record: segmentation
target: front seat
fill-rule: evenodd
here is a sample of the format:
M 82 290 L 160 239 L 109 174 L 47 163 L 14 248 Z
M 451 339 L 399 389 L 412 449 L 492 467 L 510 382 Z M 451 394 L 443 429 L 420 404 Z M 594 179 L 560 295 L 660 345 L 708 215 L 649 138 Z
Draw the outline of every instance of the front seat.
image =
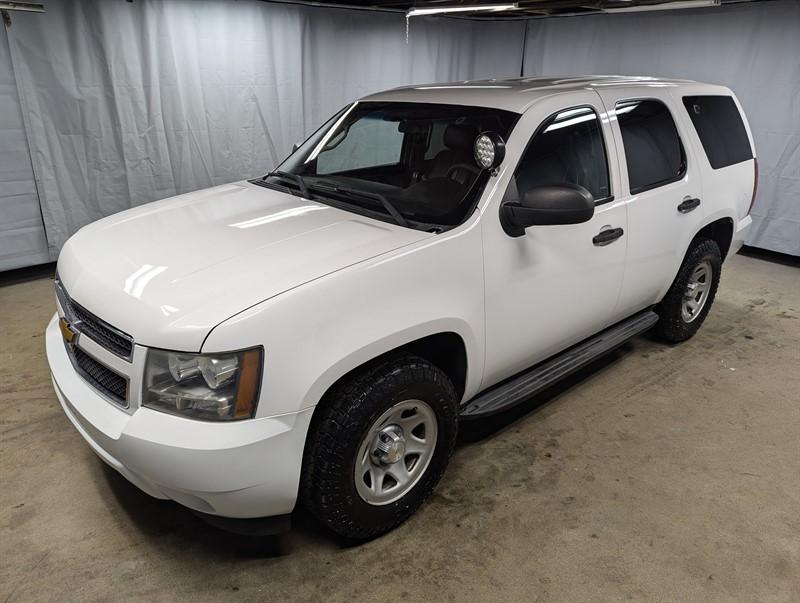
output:
M 478 134 L 477 128 L 471 125 L 459 124 L 449 124 L 445 129 L 443 136 L 443 143 L 446 148 L 439 152 L 433 159 L 427 175 L 427 179 L 447 177 L 450 170 L 455 164 L 465 164 L 471 166 L 476 166 L 474 170 L 459 169 L 450 175 L 452 179 L 464 184 L 475 174 L 479 171 L 473 156 L 473 150 L 474 142 Z

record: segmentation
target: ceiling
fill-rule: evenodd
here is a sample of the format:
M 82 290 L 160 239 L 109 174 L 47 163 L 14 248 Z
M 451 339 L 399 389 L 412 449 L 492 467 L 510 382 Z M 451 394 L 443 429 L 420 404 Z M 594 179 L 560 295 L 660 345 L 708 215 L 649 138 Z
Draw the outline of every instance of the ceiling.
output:
M 265 0 L 275 2 L 337 7 L 375 11 L 385 11 L 406 13 L 415 16 L 411 11 L 435 12 L 442 16 L 485 20 L 542 18 L 554 16 L 570 16 L 609 12 L 626 12 L 655 11 L 724 5 L 768 0 L 314 0 Z M 0 9 L 7 18 L 6 11 L 21 11 L 44 12 L 44 5 L 40 2 L 0 0 Z M 487 11 L 486 6 L 506 5 L 505 10 Z M 513 9 L 509 10 L 508 5 L 513 5 Z
M 412 10 L 460 7 L 463 11 L 455 12 L 442 12 L 440 16 L 487 20 L 533 18 L 579 15 L 606 12 L 627 12 L 693 8 L 702 6 L 723 5 L 766 0 L 517 0 L 435 0 L 282 0 L 289 2 L 319 6 L 336 6 L 380 11 L 405 12 Z M 515 4 L 516 8 L 512 10 L 493 11 L 489 12 L 481 6 Z M 472 6 L 476 10 L 469 10 Z

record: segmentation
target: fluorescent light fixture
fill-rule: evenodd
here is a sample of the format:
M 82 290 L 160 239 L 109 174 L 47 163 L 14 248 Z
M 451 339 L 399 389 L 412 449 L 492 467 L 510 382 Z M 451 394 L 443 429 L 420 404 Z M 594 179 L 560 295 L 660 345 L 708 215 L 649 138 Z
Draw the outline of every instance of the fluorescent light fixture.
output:
M 640 12 L 651 11 L 684 9 L 715 6 L 719 6 L 722 0 L 679 0 L 671 2 L 665 2 L 658 4 L 643 5 L 617 8 L 605 8 L 602 12 L 610 13 L 633 12 Z
M 5 10 L 44 13 L 45 9 L 42 3 L 21 2 L 7 1 L 0 1 L 0 10 Z
M 482 5 L 474 5 L 468 6 L 464 5 L 421 8 L 411 8 L 406 13 L 406 17 L 440 14 L 464 12 L 497 12 L 518 9 L 517 3 L 510 4 Z

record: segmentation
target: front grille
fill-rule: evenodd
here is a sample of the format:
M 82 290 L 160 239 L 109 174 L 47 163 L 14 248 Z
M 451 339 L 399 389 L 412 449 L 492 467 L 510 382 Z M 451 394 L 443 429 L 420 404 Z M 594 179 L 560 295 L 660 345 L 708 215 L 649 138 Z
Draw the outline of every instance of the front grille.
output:
M 92 339 L 110 351 L 126 359 L 130 359 L 133 347 L 132 338 L 114 330 L 100 319 L 76 303 L 71 301 L 71 307 L 73 315 L 78 322 L 76 326 L 80 331 L 85 333 Z
M 74 345 L 67 344 L 68 351 L 72 357 L 76 368 L 82 377 L 97 389 L 122 406 L 127 407 L 127 394 L 128 384 L 126 379 L 99 362 Z
M 131 360 L 133 348 L 133 338 L 113 327 L 84 308 L 79 304 L 71 299 L 56 275 L 56 291 L 67 319 L 76 330 L 84 333 L 93 340 L 113 353 L 127 360 Z

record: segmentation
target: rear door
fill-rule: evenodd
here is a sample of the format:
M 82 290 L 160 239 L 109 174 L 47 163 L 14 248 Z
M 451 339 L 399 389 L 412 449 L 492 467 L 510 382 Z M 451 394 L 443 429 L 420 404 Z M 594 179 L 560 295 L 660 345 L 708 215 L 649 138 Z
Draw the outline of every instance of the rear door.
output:
M 607 87 L 598 90 L 610 117 L 611 127 L 617 146 L 622 182 L 620 194 L 628 207 L 627 261 L 618 307 L 620 315 L 627 315 L 660 301 L 675 277 L 691 240 L 702 224 L 704 215 L 700 169 L 692 146 L 685 142 L 688 138 L 684 123 L 676 118 L 673 108 L 674 102 L 664 87 Z

